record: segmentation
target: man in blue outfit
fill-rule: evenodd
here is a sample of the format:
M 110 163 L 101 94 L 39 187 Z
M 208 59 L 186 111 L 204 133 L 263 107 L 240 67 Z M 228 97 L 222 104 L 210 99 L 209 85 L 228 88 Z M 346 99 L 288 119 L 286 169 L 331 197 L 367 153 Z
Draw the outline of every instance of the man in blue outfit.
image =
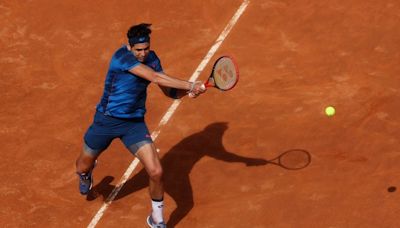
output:
M 182 80 L 166 75 L 163 71 L 159 59 L 154 51 L 150 50 L 150 41 L 151 25 L 142 23 L 131 27 L 127 34 L 129 44 L 123 46 L 116 51 L 112 57 L 108 72 L 106 76 L 104 90 L 102 97 L 96 108 L 94 120 L 84 136 L 84 148 L 76 162 L 76 168 L 79 179 L 80 194 L 87 195 L 91 189 L 93 181 L 92 172 L 98 157 L 110 144 L 114 138 L 120 138 L 129 151 L 139 159 L 150 177 L 149 184 L 149 190 L 152 201 L 152 212 L 146 220 L 150 227 L 166 227 L 163 217 L 163 198 L 164 192 L 162 178 L 163 172 L 159 157 L 145 122 L 144 117 L 146 110 L 145 106 L 147 94 L 147 87 L 152 82 L 158 85 L 167 96 L 178 99 L 190 93 L 193 98 L 206 91 L 201 81 L 191 82 Z

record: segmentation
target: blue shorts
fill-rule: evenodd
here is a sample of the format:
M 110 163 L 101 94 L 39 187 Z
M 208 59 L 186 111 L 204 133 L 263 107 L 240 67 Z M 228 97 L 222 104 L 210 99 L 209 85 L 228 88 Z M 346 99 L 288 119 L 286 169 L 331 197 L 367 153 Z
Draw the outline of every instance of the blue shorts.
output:
M 124 144 L 128 149 L 134 144 L 139 145 L 143 145 L 147 143 L 153 143 L 147 127 L 145 123 L 144 118 L 126 119 L 122 119 L 109 116 L 97 111 L 94 117 L 94 120 L 92 124 L 88 129 L 84 137 L 85 146 L 85 150 L 91 154 L 97 156 L 103 151 L 111 144 L 112 140 L 116 138 L 120 138 Z M 136 151 L 129 150 L 133 153 Z

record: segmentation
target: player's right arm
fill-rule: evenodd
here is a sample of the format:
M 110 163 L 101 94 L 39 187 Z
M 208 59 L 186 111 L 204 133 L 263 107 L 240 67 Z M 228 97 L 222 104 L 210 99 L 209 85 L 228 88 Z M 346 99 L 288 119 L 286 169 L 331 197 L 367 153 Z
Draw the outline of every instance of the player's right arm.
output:
M 161 87 L 166 87 L 178 89 L 185 90 L 188 92 L 191 92 L 197 95 L 205 91 L 202 87 L 202 83 L 201 81 L 191 82 L 179 79 L 169 76 L 162 72 L 157 72 L 152 69 L 149 67 L 143 64 L 139 64 L 129 70 L 131 73 L 143 78 L 160 86 Z

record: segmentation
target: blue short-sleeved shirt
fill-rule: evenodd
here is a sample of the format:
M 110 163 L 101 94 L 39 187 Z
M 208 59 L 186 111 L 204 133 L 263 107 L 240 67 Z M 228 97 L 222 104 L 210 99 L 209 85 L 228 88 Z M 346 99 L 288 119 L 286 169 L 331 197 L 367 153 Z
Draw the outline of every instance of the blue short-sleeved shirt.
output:
M 125 45 L 115 52 L 112 57 L 105 81 L 104 91 L 101 99 L 97 107 L 97 111 L 113 117 L 130 119 L 133 118 L 139 118 L 144 117 L 146 110 L 145 104 L 147 96 L 147 88 L 150 82 L 147 80 L 129 72 L 129 70 L 141 63 L 136 58 L 131 51 L 129 51 Z M 162 72 L 162 67 L 159 59 L 154 51 L 150 51 L 149 55 L 143 64 L 147 65 L 155 71 Z

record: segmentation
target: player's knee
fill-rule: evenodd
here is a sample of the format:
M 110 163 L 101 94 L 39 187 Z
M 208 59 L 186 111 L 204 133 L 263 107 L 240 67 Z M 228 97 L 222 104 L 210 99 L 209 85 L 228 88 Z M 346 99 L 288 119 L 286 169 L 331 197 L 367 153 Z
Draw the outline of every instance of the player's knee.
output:
M 159 167 L 154 167 L 149 169 L 148 172 L 150 178 L 154 181 L 159 181 L 161 180 L 163 175 L 163 171 L 161 166 L 157 166 Z

